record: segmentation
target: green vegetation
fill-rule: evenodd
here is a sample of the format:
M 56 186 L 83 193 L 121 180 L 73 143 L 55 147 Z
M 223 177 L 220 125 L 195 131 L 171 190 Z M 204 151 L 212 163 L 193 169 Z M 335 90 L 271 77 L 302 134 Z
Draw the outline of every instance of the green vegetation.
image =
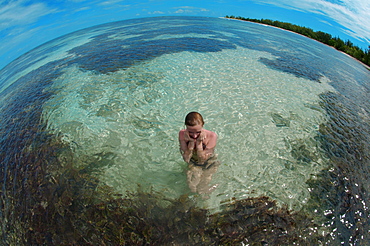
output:
M 253 22 L 274 26 L 287 30 L 289 30 L 303 35 L 333 47 L 338 50 L 343 52 L 353 57 L 363 63 L 370 66 L 370 47 L 364 51 L 359 47 L 354 45 L 350 40 L 344 41 L 337 37 L 332 37 L 332 35 L 321 31 L 314 31 L 313 29 L 296 25 L 289 23 L 277 21 L 266 19 L 256 19 L 246 18 L 238 16 L 238 17 L 232 15 L 230 16 L 226 16 L 226 18 L 235 19 Z

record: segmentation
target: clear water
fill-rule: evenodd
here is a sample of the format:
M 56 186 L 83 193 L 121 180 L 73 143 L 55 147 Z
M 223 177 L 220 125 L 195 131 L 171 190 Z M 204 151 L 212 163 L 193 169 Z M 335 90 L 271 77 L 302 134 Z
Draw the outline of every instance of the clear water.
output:
M 370 72 L 356 61 L 326 46 L 301 36 L 274 28 L 245 22 L 211 18 L 175 18 L 169 17 L 126 21 L 108 24 L 80 31 L 50 42 L 21 57 L 2 70 L 1 93 L 2 122 L 6 125 L 11 114 L 9 99 L 23 93 L 25 85 L 34 85 L 34 90 L 23 96 L 24 103 L 22 110 L 39 109 L 41 117 L 33 116 L 35 120 L 47 124 L 46 131 L 59 136 L 72 150 L 75 167 L 93 174 L 103 184 L 109 185 L 118 193 L 135 192 L 138 188 L 156 191 L 171 199 L 187 194 L 197 201 L 199 206 L 216 211 L 221 205 L 235 199 L 265 195 L 294 210 L 304 209 L 312 213 L 322 213 L 308 205 L 316 191 L 324 187 L 323 183 L 311 185 L 328 170 L 334 170 L 332 156 L 337 156 L 341 172 L 337 179 L 353 192 L 363 217 L 368 216 L 367 192 L 368 188 L 369 111 Z M 221 163 L 210 184 L 219 186 L 207 197 L 199 197 L 187 188 L 185 172 L 187 168 L 180 155 L 177 137 L 178 131 L 183 128 L 184 116 L 191 111 L 199 111 L 205 117 L 205 128 L 216 132 L 219 138 L 216 150 Z M 342 135 L 326 137 L 336 139 L 334 146 L 322 147 L 323 125 Z M 40 92 L 51 96 L 40 98 Z M 325 215 L 337 212 L 327 209 Z M 28 127 L 25 119 L 24 124 L 17 127 Z M 3 145 L 8 147 L 9 143 L 4 139 Z M 8 131 L 2 130 L 5 139 Z
M 325 121 L 325 113 L 318 109 L 319 94 L 328 91 L 335 91 L 322 76 L 321 84 L 271 69 L 259 64 L 258 58 L 274 58 L 265 52 L 253 51 L 239 47 L 234 50 L 229 50 L 218 53 L 204 53 L 184 52 L 177 54 L 168 54 L 130 68 L 105 75 L 82 71 L 75 67 L 66 68 L 50 89 L 59 91 L 57 95 L 44 104 L 44 116 L 50 130 L 63 135 L 63 139 L 73 145 L 78 159 L 77 166 L 91 165 L 91 159 L 99 163 L 99 178 L 119 192 L 136 191 L 138 184 L 147 189 L 150 187 L 157 191 L 173 196 L 180 196 L 189 191 L 185 181 L 184 170 L 186 166 L 179 153 L 177 136 L 179 131 L 183 126 L 183 119 L 187 112 L 198 111 L 204 115 L 207 129 L 214 130 L 219 136 L 217 151 L 222 164 L 213 180 L 213 184 L 219 185 L 208 202 L 215 207 L 220 201 L 254 195 L 267 195 L 298 209 L 309 197 L 309 191 L 305 181 L 324 168 L 326 164 L 325 157 L 317 147 L 317 143 L 314 139 L 317 134 L 319 124 Z M 300 163 L 290 154 L 294 145 L 305 145 L 307 150 L 315 155 L 316 159 L 311 163 Z M 279 115 L 289 122 L 289 126 L 277 126 L 273 115 Z

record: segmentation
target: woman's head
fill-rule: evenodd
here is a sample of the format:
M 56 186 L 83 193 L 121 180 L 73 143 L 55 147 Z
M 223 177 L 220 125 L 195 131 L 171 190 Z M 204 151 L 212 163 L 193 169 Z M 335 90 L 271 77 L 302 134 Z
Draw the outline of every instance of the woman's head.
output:
M 199 125 L 203 126 L 204 125 L 204 121 L 202 115 L 200 113 L 196 112 L 189 112 L 185 118 L 185 125 L 188 126 L 192 126 Z
M 185 124 L 190 137 L 194 139 L 198 138 L 200 134 L 204 124 L 204 121 L 202 115 L 197 112 L 189 112 L 185 118 Z

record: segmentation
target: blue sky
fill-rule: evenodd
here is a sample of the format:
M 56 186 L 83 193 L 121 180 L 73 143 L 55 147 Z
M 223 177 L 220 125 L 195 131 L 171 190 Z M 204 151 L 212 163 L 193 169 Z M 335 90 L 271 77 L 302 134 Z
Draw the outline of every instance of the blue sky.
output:
M 316 31 L 324 31 L 345 40 L 349 39 L 356 45 L 364 49 L 368 48 L 370 40 L 370 0 L 240 0 L 188 0 L 184 1 L 170 0 L 44 0 L 0 0 L 0 69 L 24 53 L 52 39 L 77 30 L 99 24 L 115 21 L 136 18 L 160 16 L 200 16 L 221 17 L 231 15 L 261 19 L 262 18 L 283 21 L 312 28 Z

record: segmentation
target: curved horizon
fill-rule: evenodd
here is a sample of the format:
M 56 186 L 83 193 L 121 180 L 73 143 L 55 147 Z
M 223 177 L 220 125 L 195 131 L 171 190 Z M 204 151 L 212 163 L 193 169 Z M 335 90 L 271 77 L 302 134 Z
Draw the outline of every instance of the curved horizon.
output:
M 146 2 L 111 0 L 98 0 L 88 3 L 84 0 L 65 0 L 52 3 L 41 0 L 15 0 L 0 4 L 0 35 L 2 39 L 0 51 L 0 70 L 17 58 L 36 47 L 53 39 L 78 30 L 101 24 L 128 19 L 159 16 L 197 16 L 220 17 L 231 15 L 253 18 L 277 20 L 311 28 L 317 31 L 322 31 L 345 40 L 349 40 L 362 49 L 366 49 L 369 45 L 370 29 L 367 24 L 367 20 L 370 19 L 370 3 L 364 3 L 358 0 L 354 3 L 347 0 L 343 1 L 323 0 L 306 0 L 298 2 L 292 2 L 285 0 L 272 1 L 268 0 L 240 0 L 236 2 L 210 1 L 195 2 L 190 0 L 179 3 L 171 1 L 150 1 Z

